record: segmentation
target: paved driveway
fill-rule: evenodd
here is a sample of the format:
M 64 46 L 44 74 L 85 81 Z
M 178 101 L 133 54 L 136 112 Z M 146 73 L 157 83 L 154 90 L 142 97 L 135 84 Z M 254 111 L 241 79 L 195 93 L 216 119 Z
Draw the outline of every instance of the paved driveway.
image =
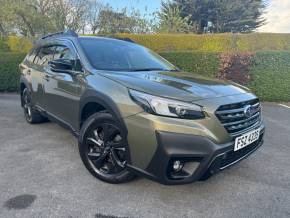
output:
M 228 170 L 221 172 L 205 182 L 198 182 L 193 184 L 178 186 L 165 186 L 142 178 L 126 184 L 118 185 L 112 185 L 101 182 L 93 178 L 87 171 L 80 160 L 77 147 L 77 140 L 67 131 L 55 124 L 51 123 L 36 125 L 30 125 L 25 122 L 17 95 L 0 95 L 0 217 L 122 217 L 244 217 L 290 217 L 290 108 L 274 105 L 264 105 L 263 109 L 267 132 L 264 146 L 249 158 Z

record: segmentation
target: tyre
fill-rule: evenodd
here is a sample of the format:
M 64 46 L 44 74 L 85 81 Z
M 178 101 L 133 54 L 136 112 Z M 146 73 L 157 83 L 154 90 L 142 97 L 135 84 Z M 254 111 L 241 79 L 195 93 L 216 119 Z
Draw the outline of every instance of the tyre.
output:
M 84 164 L 91 174 L 97 178 L 103 181 L 114 184 L 127 182 L 134 178 L 133 174 L 127 171 L 126 166 L 126 161 L 127 143 L 122 129 L 118 123 L 110 113 L 101 112 L 92 115 L 86 120 L 81 129 L 81 132 L 79 138 L 79 150 L 81 158 Z
M 40 123 L 46 121 L 47 119 L 40 114 L 36 109 L 34 109 L 31 103 L 31 95 L 28 89 L 26 87 L 23 91 L 21 96 L 22 100 L 24 113 L 26 121 L 31 124 Z

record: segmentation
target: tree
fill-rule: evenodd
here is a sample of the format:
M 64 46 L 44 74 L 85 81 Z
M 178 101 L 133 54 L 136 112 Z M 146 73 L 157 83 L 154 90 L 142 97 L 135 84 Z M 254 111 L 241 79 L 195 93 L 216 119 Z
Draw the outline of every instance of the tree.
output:
M 37 27 L 39 27 L 38 22 L 39 22 L 37 9 L 34 5 L 35 2 L 31 0 L 22 0 L 24 1 L 16 0 L 12 0 L 11 3 L 10 8 L 8 5 L 8 8 L 13 15 L 13 21 L 15 26 L 20 33 L 26 36 L 35 36 L 35 35 L 37 31 Z
M 137 33 L 152 32 L 152 25 L 147 18 L 146 20 L 143 14 L 143 18 L 138 10 L 132 9 L 128 12 L 126 8 L 125 8 L 120 11 L 116 11 L 108 6 L 104 7 L 100 0 L 0 0 L 0 35 L 5 36 L 12 33 L 30 37 L 35 37 L 52 32 L 60 31 L 64 29 L 70 29 L 84 33 L 89 29 L 94 34 L 99 32 L 102 33 L 116 33 L 120 32 L 133 33 Z
M 88 0 L 0 0 L 1 7 L 0 8 L 0 31 L 3 35 L 9 33 L 15 33 L 27 36 L 34 36 L 46 34 L 49 32 L 59 31 L 68 28 L 77 31 L 85 29 L 88 9 Z
M 236 0 L 235 2 L 228 0 L 220 0 L 221 4 L 217 4 L 215 8 L 212 12 L 212 20 L 214 20 L 216 25 L 216 32 L 251 32 L 261 26 L 265 24 L 265 19 L 262 17 L 265 6 L 266 7 L 265 3 L 261 0 Z
M 51 17 L 51 9 L 53 6 L 53 1 L 49 0 L 34 0 L 33 2 L 33 6 L 31 7 L 34 7 L 37 13 L 35 15 L 38 22 L 37 23 L 36 32 L 43 35 L 56 30 L 55 26 L 53 24 Z
M 114 11 L 111 7 L 107 5 L 106 7 L 102 9 L 99 13 L 98 20 L 96 28 L 100 34 L 105 34 L 126 33 L 141 33 L 148 32 L 150 31 L 150 27 L 146 20 L 140 16 L 140 14 L 138 11 L 132 10 L 131 13 L 128 13 L 126 8 L 123 8 L 120 12 L 118 11 Z
M 116 12 L 110 7 L 106 6 L 99 14 L 97 26 L 98 30 L 99 33 L 104 34 L 112 34 L 120 32 L 128 32 L 124 29 L 126 29 L 126 16 L 124 12 Z
M 238 32 L 251 32 L 265 23 L 265 21 L 262 17 L 264 10 L 266 6 L 264 0 L 234 0 L 236 1 L 228 0 L 174 0 L 171 5 L 180 6 L 180 16 L 185 17 L 183 18 L 190 16 L 190 21 L 197 24 L 196 27 L 195 32 L 201 33 L 209 27 L 209 23 L 213 24 L 212 28 L 214 32 L 220 32 L 218 33 L 235 31 Z
M 87 0 L 52 0 L 53 4 L 50 12 L 50 16 L 54 25 L 56 28 L 56 30 L 71 29 L 77 31 L 78 31 L 82 30 L 87 16 L 88 6 L 89 5 Z
M 8 35 L 8 34 L 11 30 L 11 15 L 7 9 L 9 8 L 9 5 L 7 1 L 5 0 L 0 0 L 0 6 L 1 4 L 0 11 L 0 31 L 1 37 Z
M 98 0 L 90 0 L 89 2 L 89 6 L 87 18 L 88 26 L 89 26 L 92 33 L 95 34 L 98 29 L 99 22 L 99 18 L 100 12 L 104 7 L 100 1 Z
M 192 31 L 193 27 L 191 24 L 192 23 L 190 20 L 190 16 L 185 17 L 181 17 L 180 14 L 181 12 L 179 6 L 175 5 L 172 5 L 168 2 L 166 2 L 162 1 L 161 11 L 157 14 L 160 21 L 158 26 L 157 29 L 158 32 L 171 33 L 179 33 L 188 32 Z

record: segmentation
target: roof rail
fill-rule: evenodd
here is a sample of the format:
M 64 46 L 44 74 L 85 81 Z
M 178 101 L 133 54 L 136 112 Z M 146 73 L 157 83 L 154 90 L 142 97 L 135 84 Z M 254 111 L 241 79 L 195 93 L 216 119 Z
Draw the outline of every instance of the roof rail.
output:
M 135 41 L 130 38 L 126 37 L 113 37 L 114 39 L 118 39 L 119 40 L 128 42 L 135 43 Z
M 78 37 L 77 33 L 75 33 L 75 31 L 68 29 L 66 30 L 54 33 L 48 34 L 42 37 L 41 38 L 41 39 L 45 39 L 50 37 L 61 36 L 61 35 L 66 36 Z

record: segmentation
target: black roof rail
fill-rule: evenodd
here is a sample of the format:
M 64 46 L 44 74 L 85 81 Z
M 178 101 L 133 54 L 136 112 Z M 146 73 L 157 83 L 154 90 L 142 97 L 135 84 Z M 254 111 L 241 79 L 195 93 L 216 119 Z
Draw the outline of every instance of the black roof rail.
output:
M 126 37 L 113 37 L 113 38 L 124 41 L 134 43 L 136 42 L 130 38 Z
M 69 30 L 66 30 L 54 33 L 48 34 L 42 37 L 41 38 L 41 39 L 45 39 L 50 37 L 61 36 L 67 36 L 78 37 L 78 35 L 75 31 L 71 30 L 67 29 Z

